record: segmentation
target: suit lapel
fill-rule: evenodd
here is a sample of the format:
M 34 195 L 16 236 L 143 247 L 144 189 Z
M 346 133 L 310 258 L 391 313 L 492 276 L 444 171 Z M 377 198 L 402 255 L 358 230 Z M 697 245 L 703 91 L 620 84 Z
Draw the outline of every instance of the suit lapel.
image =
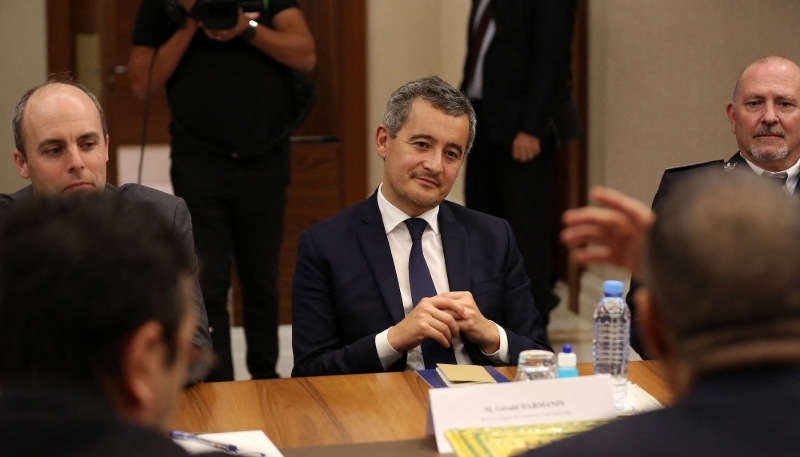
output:
M 469 246 L 466 231 L 459 221 L 456 220 L 454 215 L 446 203 L 442 203 L 439 207 L 439 214 L 438 218 L 448 279 L 449 287 L 451 291 L 467 291 L 470 287 L 470 259 Z
M 377 202 L 377 194 L 375 193 L 366 201 L 362 211 L 360 224 L 356 230 L 359 243 L 372 271 L 374 277 L 378 284 L 382 296 L 395 322 L 400 322 L 405 316 L 396 273 L 390 248 Z
M 723 165 L 723 169 L 725 172 L 748 173 L 748 172 L 753 173 L 751 168 L 743 157 L 739 151 L 727 161 Z

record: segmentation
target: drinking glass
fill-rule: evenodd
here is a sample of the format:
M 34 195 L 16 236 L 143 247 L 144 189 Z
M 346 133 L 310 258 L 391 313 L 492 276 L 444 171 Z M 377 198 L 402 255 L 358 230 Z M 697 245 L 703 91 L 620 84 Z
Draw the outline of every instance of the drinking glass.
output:
M 546 350 L 527 350 L 520 353 L 516 377 L 514 381 L 530 381 L 557 378 L 557 368 L 556 359 L 554 353 Z

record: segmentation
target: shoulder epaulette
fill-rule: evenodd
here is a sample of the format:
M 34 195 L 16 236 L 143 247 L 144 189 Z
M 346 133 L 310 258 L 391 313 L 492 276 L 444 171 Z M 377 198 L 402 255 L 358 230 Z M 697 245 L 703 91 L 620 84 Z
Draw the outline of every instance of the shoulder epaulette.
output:
M 717 164 L 721 164 L 725 162 L 723 159 L 716 159 L 716 160 L 686 165 L 671 167 L 666 169 L 664 173 L 669 172 L 683 171 Z

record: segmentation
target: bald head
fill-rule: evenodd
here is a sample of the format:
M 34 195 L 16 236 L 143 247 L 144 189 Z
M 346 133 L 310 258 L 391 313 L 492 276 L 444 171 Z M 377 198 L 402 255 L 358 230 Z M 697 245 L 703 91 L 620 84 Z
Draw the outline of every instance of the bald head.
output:
M 738 95 L 740 86 L 744 77 L 753 69 L 763 66 L 764 64 L 771 63 L 786 67 L 788 69 L 793 69 L 800 75 L 800 66 L 791 59 L 777 55 L 767 55 L 756 60 L 747 65 L 742 71 L 739 76 L 734 87 L 732 100 L 735 105 Z
M 97 112 L 98 117 L 102 130 L 102 137 L 108 136 L 107 126 L 102 108 L 96 97 L 84 86 L 75 82 L 68 78 L 55 75 L 49 78 L 46 82 L 27 91 L 20 99 L 15 108 L 12 120 L 12 127 L 16 150 L 20 152 L 23 157 L 27 157 L 27 153 L 24 135 L 24 122 L 26 109 L 31 98 L 35 98 L 34 95 L 40 92 L 45 92 L 49 89 L 58 88 L 58 86 L 68 86 L 76 89 L 84 93 L 92 103 Z
M 732 174 L 712 179 L 707 176 L 673 192 L 661 208 L 648 240 L 644 262 L 644 279 L 652 295 L 655 308 L 661 316 L 665 337 L 676 356 L 698 372 L 751 364 L 792 360 L 800 364 L 800 282 L 796 279 L 800 266 L 800 208 L 795 198 L 789 197 L 777 187 L 752 174 Z

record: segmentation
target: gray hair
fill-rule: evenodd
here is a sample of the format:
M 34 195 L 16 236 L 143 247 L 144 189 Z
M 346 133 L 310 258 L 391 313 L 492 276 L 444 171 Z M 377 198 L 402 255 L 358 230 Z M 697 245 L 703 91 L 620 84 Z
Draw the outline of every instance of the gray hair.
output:
M 437 76 L 428 76 L 410 82 L 402 86 L 393 92 L 387 103 L 386 111 L 383 118 L 383 123 L 386 127 L 391 138 L 396 138 L 397 134 L 409 117 L 413 102 L 418 98 L 427 101 L 435 108 L 451 116 L 459 117 L 467 114 L 469 122 L 469 135 L 465 153 L 469 153 L 473 144 L 476 132 L 476 114 L 468 98 L 461 92 Z
M 662 321 L 665 338 L 677 357 L 696 374 L 739 366 L 789 360 L 800 363 L 800 281 L 796 278 L 800 267 L 800 208 L 794 198 L 787 196 L 781 189 L 751 173 L 733 173 L 720 176 L 705 174 L 672 192 L 665 201 L 651 230 L 644 254 L 644 282 L 652 294 L 654 306 Z
M 12 119 L 12 127 L 15 145 L 16 150 L 27 160 L 27 153 L 24 142 L 24 127 L 23 123 L 25 110 L 28 102 L 32 95 L 42 88 L 56 84 L 71 86 L 79 89 L 89 97 L 95 106 L 99 114 L 102 126 L 104 140 L 108 134 L 107 124 L 104 116 L 104 112 L 97 98 L 84 86 L 74 81 L 69 75 L 61 74 L 53 74 L 42 84 L 28 90 L 21 98 L 15 107 Z
M 740 84 L 743 76 L 746 71 L 753 66 L 757 64 L 765 63 L 771 61 L 782 61 L 787 62 L 792 64 L 800 69 L 800 65 L 788 58 L 784 56 L 778 55 L 767 55 L 759 58 L 753 61 L 746 66 L 740 73 L 735 84 L 733 91 L 732 99 L 734 104 L 734 109 L 737 100 Z

